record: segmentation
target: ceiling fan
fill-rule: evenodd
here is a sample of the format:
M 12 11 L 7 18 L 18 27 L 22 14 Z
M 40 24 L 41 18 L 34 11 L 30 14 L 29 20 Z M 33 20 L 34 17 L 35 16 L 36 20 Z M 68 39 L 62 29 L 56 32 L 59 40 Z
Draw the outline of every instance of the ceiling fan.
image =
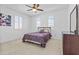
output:
M 45 11 L 43 9 L 39 9 L 39 6 L 41 5 L 37 4 L 33 4 L 33 6 L 25 5 L 26 6 L 32 8 L 27 10 L 27 11 L 31 11 L 32 10 L 34 12 L 41 11 Z

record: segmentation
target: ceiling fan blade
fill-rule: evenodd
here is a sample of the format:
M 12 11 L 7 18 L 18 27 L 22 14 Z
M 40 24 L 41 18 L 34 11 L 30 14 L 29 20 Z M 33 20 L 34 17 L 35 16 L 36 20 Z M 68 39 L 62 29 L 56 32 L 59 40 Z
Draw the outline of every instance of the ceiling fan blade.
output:
M 33 4 L 34 8 L 36 4 Z
M 34 3 L 32 8 L 36 9 L 34 8 L 36 8 L 36 3 L 35 5 Z
M 37 7 L 39 7 L 39 4 L 37 4 Z
M 43 11 L 45 10 L 39 9 L 36 10 Z
M 28 5 L 24 5 L 31 8 L 32 8 L 32 7 Z
M 26 11 L 31 11 L 33 9 L 30 9 Z

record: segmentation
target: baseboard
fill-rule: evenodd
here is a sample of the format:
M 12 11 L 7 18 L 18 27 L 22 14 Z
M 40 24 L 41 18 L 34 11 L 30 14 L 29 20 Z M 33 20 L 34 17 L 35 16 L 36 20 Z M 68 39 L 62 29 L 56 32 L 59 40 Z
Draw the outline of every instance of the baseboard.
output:
M 12 40 L 6 41 L 2 42 L 4 41 L 0 42 L 0 44 L 2 44 L 7 43 L 13 41 L 17 40 L 18 39 L 14 39 Z

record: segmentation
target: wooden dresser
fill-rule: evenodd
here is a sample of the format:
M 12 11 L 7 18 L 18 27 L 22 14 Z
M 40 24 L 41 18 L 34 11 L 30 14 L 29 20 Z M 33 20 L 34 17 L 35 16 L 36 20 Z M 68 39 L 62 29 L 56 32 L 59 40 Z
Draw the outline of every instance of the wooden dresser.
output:
M 79 35 L 71 34 L 63 34 L 63 54 L 66 55 L 79 55 Z

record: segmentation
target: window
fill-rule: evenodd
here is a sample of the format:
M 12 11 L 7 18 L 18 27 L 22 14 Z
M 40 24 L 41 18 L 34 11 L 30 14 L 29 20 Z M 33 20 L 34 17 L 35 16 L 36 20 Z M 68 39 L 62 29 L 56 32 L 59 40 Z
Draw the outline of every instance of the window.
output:
M 40 18 L 37 18 L 36 21 L 36 27 L 40 27 L 41 23 L 40 22 Z
M 54 16 L 49 16 L 48 21 L 48 27 L 54 27 L 54 20 L 55 20 Z
M 15 29 L 22 29 L 22 18 L 23 17 L 15 16 Z

